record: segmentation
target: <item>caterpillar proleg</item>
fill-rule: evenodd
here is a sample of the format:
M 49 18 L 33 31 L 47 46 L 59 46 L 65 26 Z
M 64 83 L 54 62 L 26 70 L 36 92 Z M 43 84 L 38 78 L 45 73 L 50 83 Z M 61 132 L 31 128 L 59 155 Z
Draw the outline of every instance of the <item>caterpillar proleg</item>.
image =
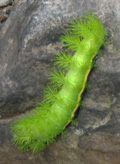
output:
M 78 107 L 80 103 L 82 94 L 85 89 L 88 76 L 93 66 L 93 60 L 97 54 L 97 53 L 100 48 L 106 41 L 107 35 L 108 35 L 107 31 L 102 23 L 93 13 L 88 13 L 82 17 L 84 18 L 73 20 L 69 22 L 68 29 L 67 33 L 61 36 L 60 39 L 65 45 L 69 52 L 62 52 L 55 56 L 55 63 L 54 65 L 58 67 L 49 75 L 50 82 L 44 92 L 44 100 L 33 110 L 32 114 L 26 116 L 14 124 L 11 128 L 14 135 L 13 142 L 17 144 L 20 149 L 27 150 L 31 150 L 34 152 L 42 151 L 45 147 L 55 140 L 56 136 L 60 134 L 72 120 Z M 73 55 L 69 53 L 72 51 Z

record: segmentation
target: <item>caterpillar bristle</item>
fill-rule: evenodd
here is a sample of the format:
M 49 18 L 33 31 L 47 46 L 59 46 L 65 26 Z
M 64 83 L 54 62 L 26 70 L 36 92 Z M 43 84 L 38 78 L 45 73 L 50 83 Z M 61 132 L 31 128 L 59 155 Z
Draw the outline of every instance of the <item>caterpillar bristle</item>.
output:
M 37 108 L 35 108 L 38 113 L 39 111 L 37 110 L 43 110 L 51 108 L 50 107 L 50 103 L 46 102 L 46 104 L 44 101 L 43 103 L 39 103 L 36 107 Z
M 88 82 L 86 82 L 86 88 L 91 88 L 91 84 Z
M 61 68 L 62 69 L 69 67 L 70 63 L 71 63 L 72 55 L 72 54 L 68 52 L 63 51 L 58 54 L 56 56 L 54 60 L 54 62 L 55 60 L 54 65 Z
M 64 42 L 65 43 L 64 47 L 66 47 L 71 50 L 74 51 L 76 51 L 77 50 L 79 45 L 81 41 L 81 38 L 77 35 L 75 35 L 71 32 L 69 32 L 64 35 L 60 37 L 60 41 Z
M 84 19 L 75 19 L 71 21 L 70 21 L 68 26 L 69 28 L 68 32 L 64 35 L 60 37 L 60 39 L 61 41 L 66 43 L 65 46 L 72 50 L 76 50 L 79 46 L 78 46 L 83 39 L 91 38 L 95 38 L 96 36 L 97 43 L 102 44 L 102 45 L 105 44 L 105 41 L 108 35 L 108 32 L 104 27 L 102 23 L 95 15 L 90 13 L 91 12 L 87 12 L 87 14 L 82 18 Z M 103 32 L 102 34 L 101 32 L 102 30 Z M 101 33 L 101 35 L 99 34 Z M 103 39 L 104 37 L 104 41 Z
M 46 88 L 43 92 L 44 102 L 50 103 L 50 104 L 54 102 L 56 100 L 58 92 L 57 88 L 51 87 L 53 86 L 50 86 L 46 87 Z
M 60 89 L 64 83 L 65 78 L 65 74 L 64 71 L 60 70 L 54 69 L 54 71 L 50 73 L 49 77 L 48 78 L 50 81 L 49 85 L 50 84 L 55 88 L 56 88 Z
M 96 68 L 97 66 L 95 59 L 93 59 L 91 68 Z

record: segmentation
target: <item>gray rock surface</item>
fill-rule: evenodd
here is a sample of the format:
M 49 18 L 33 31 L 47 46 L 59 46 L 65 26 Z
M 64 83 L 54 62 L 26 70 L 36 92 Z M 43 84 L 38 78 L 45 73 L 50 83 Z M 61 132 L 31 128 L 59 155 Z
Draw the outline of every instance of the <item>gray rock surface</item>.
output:
M 6 20 L 8 16 L 8 15 L 1 13 L 0 14 L 0 22 L 2 22 Z
M 0 112 L 1 117 L 0 124 L 0 164 L 69 164 L 120 164 L 120 83 L 120 49 L 119 45 L 120 41 L 120 0 L 103 0 L 99 1 L 91 0 L 55 0 L 57 1 L 49 0 L 33 0 L 29 1 L 25 0 L 19 0 L 9 17 L 0 30 Z M 61 44 L 59 41 L 59 36 L 64 32 L 65 26 L 69 19 L 81 16 L 87 10 L 94 12 L 102 20 L 109 31 L 108 46 L 105 47 L 101 56 L 96 59 L 97 63 L 97 67 L 91 73 L 88 80 L 91 85 L 91 88 L 87 89 L 83 96 L 83 101 L 84 105 L 77 114 L 78 124 L 75 126 L 70 125 L 67 129 L 68 132 L 65 138 L 59 136 L 56 142 L 50 145 L 46 150 L 41 153 L 33 154 L 30 152 L 19 152 L 16 147 L 11 142 L 12 135 L 9 128 L 13 122 L 17 120 L 25 114 L 19 114 L 31 108 L 41 100 L 42 96 L 41 92 L 47 83 L 47 75 L 53 66 L 51 60 L 56 52 L 61 49 Z M 18 116 L 12 116 L 18 114 Z
M 0 28 L 3 22 L 5 22 L 8 17 L 10 13 L 13 8 L 13 7 L 17 2 L 18 0 L 4 1 L 0 0 Z
M 0 0 L 0 7 L 4 7 L 13 3 L 15 1 L 13 0 Z

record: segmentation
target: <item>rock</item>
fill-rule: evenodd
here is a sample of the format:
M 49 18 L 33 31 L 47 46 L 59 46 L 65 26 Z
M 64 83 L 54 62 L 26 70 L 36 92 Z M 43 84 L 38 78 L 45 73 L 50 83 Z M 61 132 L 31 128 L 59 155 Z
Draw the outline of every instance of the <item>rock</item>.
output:
M 2 23 L 2 22 L 6 21 L 6 20 L 8 17 L 12 9 L 13 9 L 13 6 L 17 3 L 17 0 L 15 0 L 14 1 L 12 0 L 10 2 L 9 5 L 6 5 L 1 8 L 0 8 L 0 22 Z M 2 25 L 2 24 L 1 25 Z
M 0 113 L 1 117 L 0 124 L 0 164 L 12 164 L 16 163 L 23 164 L 41 163 L 46 164 L 55 164 L 59 163 L 72 164 L 119 164 L 120 158 L 120 84 L 120 50 L 119 46 L 120 40 L 120 4 L 119 0 L 109 0 L 111 1 L 103 0 L 99 1 L 91 0 L 82 1 L 74 0 L 63 0 L 65 1 L 58 0 L 54 1 L 50 0 L 33 0 L 29 1 L 25 0 L 19 0 L 17 4 L 7 20 L 2 27 L 0 31 Z M 109 39 L 108 37 L 109 44 L 103 50 L 102 55 L 96 58 L 97 66 L 91 73 L 89 77 L 89 83 L 91 84 L 91 88 L 87 89 L 83 96 L 83 102 L 84 106 L 80 109 L 79 116 L 75 116 L 78 118 L 78 125 L 74 126 L 70 125 L 67 129 L 68 132 L 66 138 L 58 137 L 56 142 L 50 145 L 46 150 L 41 153 L 33 154 L 30 152 L 19 152 L 16 147 L 11 142 L 12 135 L 9 128 L 13 122 L 17 121 L 19 118 L 24 116 L 24 114 L 20 114 L 35 106 L 42 98 L 42 89 L 47 85 L 47 74 L 52 68 L 52 62 L 51 60 L 56 53 L 61 49 L 61 44 L 59 41 L 59 36 L 64 32 L 65 26 L 70 18 L 74 18 L 85 13 L 86 9 L 92 11 L 102 20 L 109 31 Z
M 5 14 L 1 14 L 0 12 L 0 22 L 2 22 L 6 20 L 8 16 Z
M 2 11 L 3 13 L 9 15 L 11 11 L 13 8 L 14 7 L 10 5 L 8 6 L 3 8 Z
M 4 7 L 9 5 L 13 3 L 14 0 L 0 0 L 0 7 Z
M 5 7 L 1 9 L 0 10 L 0 21 L 1 23 L 5 21 L 7 21 L 5 20 L 9 17 L 8 16 L 10 13 L 13 7 L 14 6 L 9 6 Z

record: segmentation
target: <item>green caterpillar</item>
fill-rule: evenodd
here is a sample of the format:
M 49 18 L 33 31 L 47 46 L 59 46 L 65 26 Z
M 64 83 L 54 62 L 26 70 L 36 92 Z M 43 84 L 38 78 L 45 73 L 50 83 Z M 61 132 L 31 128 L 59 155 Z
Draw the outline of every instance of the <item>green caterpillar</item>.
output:
M 60 37 L 60 40 L 65 43 L 65 47 L 68 48 L 67 52 L 62 52 L 55 56 L 55 65 L 57 68 L 49 75 L 50 82 L 44 92 L 44 100 L 33 110 L 32 114 L 26 116 L 12 126 L 12 130 L 14 134 L 13 142 L 19 145 L 19 148 L 25 150 L 31 150 L 34 152 L 41 151 L 48 145 L 55 140 L 56 136 L 61 133 L 72 120 L 81 100 L 81 96 L 85 88 L 88 76 L 93 66 L 93 60 L 101 46 L 105 44 L 106 40 L 108 34 L 102 23 L 95 15 L 91 13 L 87 13 L 84 17 L 80 19 L 76 19 L 71 21 L 68 26 L 68 30 L 66 34 Z M 70 54 L 71 50 L 74 55 Z

